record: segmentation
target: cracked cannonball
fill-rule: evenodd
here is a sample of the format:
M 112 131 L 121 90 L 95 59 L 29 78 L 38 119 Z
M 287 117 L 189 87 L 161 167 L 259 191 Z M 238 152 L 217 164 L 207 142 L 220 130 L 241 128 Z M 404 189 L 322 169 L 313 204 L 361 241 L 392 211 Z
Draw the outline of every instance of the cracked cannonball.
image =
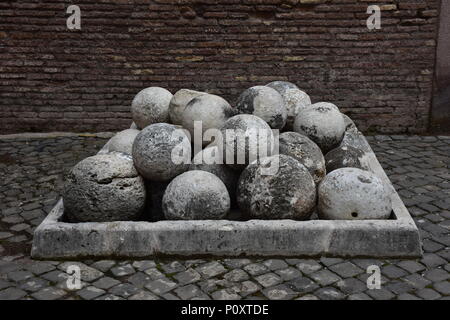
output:
M 225 123 L 221 129 L 222 139 L 215 144 L 223 150 L 223 158 L 225 163 L 232 168 L 236 170 L 243 170 L 249 163 L 262 157 L 272 155 L 275 144 L 274 134 L 268 124 L 260 118 L 256 116 L 248 114 L 241 114 L 230 118 Z
M 239 97 L 236 104 L 237 111 L 242 114 L 252 114 L 259 117 L 269 124 L 270 127 L 274 129 L 282 129 L 285 125 L 287 117 L 287 111 L 282 96 L 275 89 L 265 86 L 254 86 L 244 91 Z
M 70 221 L 79 222 L 101 222 L 134 220 L 141 214 L 145 206 L 146 192 L 143 178 L 139 176 L 133 164 L 133 161 L 129 155 L 118 153 L 109 153 L 86 158 L 74 166 L 68 175 L 64 185 L 63 195 L 64 209 Z
M 345 122 L 343 117 L 336 106 L 330 103 L 317 103 L 303 109 L 300 109 L 294 123 L 294 131 L 306 135 L 318 145 L 324 154 L 338 145 L 342 141 L 345 130 Z
M 181 127 L 165 123 L 158 123 L 145 127 L 137 136 L 133 144 L 132 152 L 134 163 L 138 171 L 144 178 L 154 181 L 168 181 L 187 170 L 189 166 L 191 150 L 191 145 L 187 136 Z
M 202 134 L 209 129 L 220 129 L 229 118 L 234 115 L 234 111 L 228 102 L 224 99 L 216 95 L 210 94 L 203 94 L 205 95 L 200 95 L 194 98 L 187 104 L 185 109 L 183 112 L 183 119 L 182 121 L 183 127 L 189 131 L 191 135 L 192 140 L 194 136 L 194 121 L 201 121 Z M 211 141 L 202 141 L 202 146 L 207 144 Z
M 200 152 L 195 155 L 190 166 L 190 170 L 201 170 L 206 171 L 212 173 L 222 180 L 226 187 L 232 200 L 235 198 L 237 183 L 239 176 L 237 172 L 233 170 L 224 163 L 222 155 L 219 150 L 217 146 L 209 146 Z
M 316 187 L 314 181 L 307 168 L 294 158 L 281 154 L 264 158 L 258 162 L 256 161 L 251 164 L 244 170 L 239 179 L 237 195 L 238 204 L 240 209 L 251 218 L 258 219 L 284 219 L 305 220 L 310 217 L 315 207 L 316 201 Z M 271 167 L 278 170 L 270 170 Z
M 284 126 L 284 130 L 293 130 L 293 126 L 296 117 L 300 109 L 303 109 L 311 105 L 311 100 L 308 94 L 301 90 L 296 86 L 291 83 L 287 82 L 280 81 L 276 81 L 265 85 L 278 91 L 282 97 L 284 101 L 287 112 L 287 116 L 286 125 Z
M 338 220 L 355 220 L 378 219 L 388 219 L 392 210 L 390 195 L 384 183 L 376 176 L 373 173 L 356 168 L 342 168 L 329 173 L 321 182 L 318 189 L 318 214 L 321 219 Z
M 133 120 L 138 128 L 142 129 L 151 124 L 156 123 L 169 122 L 169 104 L 172 98 L 172 94 L 166 89 L 158 87 L 150 87 L 140 91 L 134 98 L 132 102 L 131 111 Z
M 112 137 L 108 143 L 108 151 L 111 152 L 120 152 L 125 153 L 131 155 L 132 153 L 132 147 L 134 140 L 139 133 L 140 131 L 136 129 L 127 129 L 117 133 L 114 137 Z
M 225 218 L 230 209 L 230 197 L 224 183 L 216 176 L 209 172 L 198 170 L 193 170 L 181 174 L 171 181 L 166 190 L 163 197 L 162 204 L 163 211 L 166 219 L 171 220 L 194 220 L 221 219 Z
M 367 169 L 364 164 L 365 152 L 350 146 L 344 146 L 340 146 L 330 151 L 325 155 L 326 171 L 329 173 L 337 169 L 350 167 L 362 169 Z
M 188 89 L 179 89 L 173 96 L 170 102 L 169 107 L 169 115 L 171 123 L 178 125 L 182 125 L 183 113 L 185 109 L 187 104 L 194 98 L 200 95 L 206 94 L 206 93 Z
M 302 163 L 309 171 L 317 185 L 325 176 L 327 171 L 325 168 L 325 159 L 319 147 L 314 142 L 304 135 L 294 132 L 285 132 L 279 135 L 279 153 L 290 156 Z

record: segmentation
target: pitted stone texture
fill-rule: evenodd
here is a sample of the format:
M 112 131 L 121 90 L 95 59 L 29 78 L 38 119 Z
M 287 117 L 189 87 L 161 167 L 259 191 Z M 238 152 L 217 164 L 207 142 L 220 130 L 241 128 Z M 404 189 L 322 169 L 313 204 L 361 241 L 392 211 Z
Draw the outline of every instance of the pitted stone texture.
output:
M 340 144 L 339 147 L 343 147 L 348 146 L 353 147 L 364 152 L 370 152 L 370 146 L 363 142 L 361 142 L 365 139 L 361 139 L 362 133 L 356 130 L 349 130 L 351 131 L 346 131 Z
M 163 123 L 169 121 L 169 105 L 172 95 L 168 90 L 158 87 L 150 87 L 142 90 L 135 96 L 132 102 L 131 111 L 133 120 L 138 128 L 142 129 L 151 124 L 156 123 Z
M 336 106 L 330 103 L 322 102 L 311 105 L 310 107 L 299 110 L 294 123 L 294 131 L 306 135 L 320 147 L 323 153 L 327 152 L 338 145 L 342 140 L 345 130 L 345 122 L 343 117 Z
M 301 134 L 294 132 L 286 132 L 279 135 L 279 153 L 290 156 L 302 163 L 308 170 L 312 176 L 316 184 L 320 182 L 326 175 L 325 160 L 320 148 L 311 140 L 307 137 Z
M 131 155 L 132 153 L 132 146 L 134 141 L 136 137 L 139 133 L 140 131 L 136 129 L 127 129 L 117 133 L 108 143 L 108 151 L 111 152 L 115 152 L 113 151 L 125 153 Z
M 279 92 L 283 99 L 287 110 L 287 119 L 286 124 L 284 128 L 286 130 L 293 130 L 293 125 L 296 117 L 300 109 L 306 108 L 311 105 L 311 100 L 308 94 L 300 89 L 295 85 L 289 82 L 281 81 L 275 81 L 265 85 L 272 88 Z
M 325 156 L 326 169 L 327 173 L 329 173 L 337 169 L 351 167 L 366 170 L 369 168 L 365 165 L 365 157 L 366 155 L 364 151 L 357 149 L 353 147 L 343 145 L 345 146 L 340 146 L 328 152 Z
M 249 217 L 259 219 L 289 219 L 304 220 L 309 218 L 315 206 L 316 200 L 316 190 L 314 181 L 308 170 L 298 161 L 292 157 L 281 154 L 261 159 L 260 163 L 256 162 L 252 163 L 244 170 L 239 179 L 237 196 L 240 209 L 246 213 Z M 272 170 L 268 171 L 269 166 Z
M 355 124 L 352 119 L 348 116 L 344 114 L 342 114 L 342 115 L 344 119 L 345 125 L 345 129 L 346 131 L 350 131 L 352 132 L 357 131 L 357 128 Z
M 197 170 L 193 170 L 184 173 L 175 178 L 168 186 L 163 197 L 163 209 L 166 219 L 171 220 L 188 220 L 211 219 L 221 219 L 225 217 L 229 211 L 230 207 L 230 198 L 225 185 L 217 176 L 209 172 Z
M 279 92 L 282 96 L 288 89 L 299 89 L 299 87 L 293 83 L 287 81 L 283 81 L 277 80 L 278 81 L 273 81 L 265 85 L 272 88 Z
M 71 221 L 88 222 L 123 221 L 136 219 L 141 213 L 144 207 L 146 196 L 144 182 L 137 172 L 130 157 L 124 154 L 118 153 L 109 153 L 111 154 L 98 155 L 87 158 L 77 164 L 71 171 L 68 176 L 65 184 L 63 197 L 65 209 Z
M 282 129 L 285 125 L 287 118 L 287 110 L 283 98 L 276 90 L 266 86 L 254 86 L 244 91 L 239 97 L 236 103 L 236 107 L 239 113 L 244 114 L 252 114 L 259 117 L 269 124 L 270 127 L 274 129 Z
M 138 171 L 145 178 L 154 181 L 167 181 L 189 169 L 191 145 L 185 133 L 180 127 L 164 123 L 157 124 L 153 124 L 143 129 L 137 136 L 134 142 L 132 151 L 134 163 Z
M 192 99 L 197 97 L 206 93 L 188 89 L 179 89 L 173 96 L 170 102 L 169 107 L 169 115 L 171 123 L 178 125 L 182 125 L 183 115 L 184 109 L 185 111 L 186 106 Z
M 233 116 L 235 112 L 226 100 L 216 95 L 210 94 L 203 94 L 205 95 L 200 95 L 194 98 L 187 104 L 182 116 L 183 117 L 182 122 L 183 127 L 187 129 L 190 133 L 192 142 L 192 139 L 196 144 L 198 137 L 194 140 L 194 130 L 195 122 L 201 123 L 202 145 L 208 145 L 211 141 L 207 140 L 203 141 L 203 134 L 209 129 L 215 129 L 219 130 L 228 119 Z
M 384 184 L 380 179 L 370 172 L 355 168 L 342 168 L 334 171 L 327 175 L 324 180 L 320 183 L 318 190 L 318 209 L 319 215 L 322 219 L 341 220 L 388 219 L 392 211 L 390 196 L 388 191 Z
M 235 198 L 237 185 L 239 174 L 224 163 L 223 159 L 222 154 L 217 146 L 212 146 L 204 149 L 200 152 L 195 155 L 190 166 L 190 170 L 200 170 L 209 172 L 217 176 L 226 186 L 232 202 Z
M 223 140 L 217 142 L 217 146 L 223 150 L 223 155 L 225 163 L 235 170 L 242 170 L 252 161 L 263 157 L 272 155 L 275 145 L 275 140 L 273 132 L 267 124 L 260 118 L 253 115 L 244 114 L 237 115 L 227 120 L 221 130 Z

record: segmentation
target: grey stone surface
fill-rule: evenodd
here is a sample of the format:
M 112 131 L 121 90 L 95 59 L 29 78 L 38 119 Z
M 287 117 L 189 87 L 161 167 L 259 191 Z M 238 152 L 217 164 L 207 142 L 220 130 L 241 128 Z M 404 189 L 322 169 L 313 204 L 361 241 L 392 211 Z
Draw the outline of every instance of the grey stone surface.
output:
M 125 153 L 131 155 L 132 153 L 132 146 L 134 141 L 136 137 L 139 133 L 140 131 L 136 129 L 125 129 L 125 130 L 118 132 L 115 136 L 111 138 L 107 144 L 107 148 L 109 152 L 120 152 Z
M 325 165 L 325 159 L 319 147 L 311 140 L 307 137 L 299 133 L 293 132 L 285 132 L 279 135 L 279 153 L 290 156 L 297 160 L 306 167 L 313 178 L 315 183 L 318 184 L 325 176 L 327 171 Z
M 237 111 L 242 114 L 252 114 L 262 119 L 273 129 L 281 129 L 285 126 L 287 118 L 287 109 L 282 96 L 276 90 L 266 86 L 255 86 L 244 90 L 237 100 L 236 105 Z
M 157 123 L 145 127 L 137 136 L 133 144 L 132 157 L 137 170 L 145 178 L 152 181 L 168 181 L 187 170 L 189 166 L 191 147 L 190 141 L 181 127 L 164 123 Z M 179 155 L 175 160 L 174 154 Z
M 309 218 L 315 208 L 316 200 L 316 188 L 313 178 L 306 167 L 297 160 L 292 157 L 282 154 L 261 159 L 260 161 L 251 163 L 242 173 L 239 179 L 237 194 L 237 200 L 240 209 L 251 218 L 256 219 L 286 219 L 305 220 Z M 270 167 L 274 168 L 268 172 Z
M 142 90 L 135 96 L 132 102 L 131 111 L 132 117 L 134 122 L 138 128 L 142 129 L 151 124 L 158 123 L 164 123 L 169 121 L 169 105 L 173 95 L 166 89 L 158 87 L 150 87 Z
M 286 124 L 284 128 L 286 130 L 293 130 L 293 125 L 296 117 L 300 110 L 305 108 L 311 105 L 311 100 L 309 96 L 305 92 L 301 90 L 295 85 L 289 82 L 283 81 L 274 81 L 265 85 L 272 88 L 279 92 L 282 97 L 286 107 L 287 111 L 287 117 Z
M 232 202 L 236 196 L 236 191 L 239 173 L 232 169 L 224 163 L 223 159 L 217 146 L 209 146 L 204 149 L 195 155 L 189 168 L 191 170 L 201 170 L 209 172 L 217 176 L 226 186 Z
M 199 260 L 169 259 L 155 258 L 152 263 L 143 265 L 145 274 L 160 278 L 166 276 L 178 284 L 177 275 L 187 271 L 181 271 L 166 275 L 161 266 L 171 264 L 175 261 L 187 268 L 195 269 L 204 264 L 213 263 L 212 269 L 219 273 L 208 279 L 217 285 L 208 287 L 200 284 L 205 281 L 196 277 L 188 284 L 195 284 L 204 294 L 209 295 L 228 287 L 229 294 L 237 294 L 243 298 L 254 299 L 268 299 L 263 292 L 285 285 L 297 295 L 293 299 L 305 300 L 318 299 L 315 291 L 321 286 L 311 278 L 313 274 L 344 262 L 352 262 L 339 268 L 344 277 L 336 273 L 340 280 L 324 287 L 333 287 L 344 294 L 343 299 L 375 299 L 368 293 L 378 291 L 366 289 L 362 292 L 349 294 L 347 288 L 357 291 L 367 278 L 366 267 L 373 264 L 381 266 L 393 265 L 406 271 L 407 275 L 400 274 L 399 278 L 382 277 L 382 293 L 374 295 L 379 299 L 448 299 L 448 280 L 433 281 L 426 278 L 425 273 L 433 275 L 430 271 L 437 269 L 450 272 L 448 246 L 448 230 L 440 225 L 450 218 L 448 210 L 436 206 L 448 200 L 448 176 L 450 159 L 449 148 L 450 139 L 437 138 L 433 143 L 417 136 L 406 136 L 393 139 L 387 136 L 381 139 L 377 136 L 368 138 L 380 161 L 411 213 L 422 211 L 426 213 L 413 217 L 420 230 L 422 238 L 442 244 L 443 248 L 426 247 L 423 259 L 406 260 L 400 259 L 365 259 L 324 257 L 306 260 L 292 257 L 280 259 L 289 265 L 287 278 L 283 277 L 285 268 L 271 271 L 266 266 L 268 260 L 252 258 L 211 258 Z M 5 178 L 0 180 L 0 219 L 12 216 L 21 216 L 25 219 L 24 213 L 35 211 L 31 219 L 36 218 L 36 214 L 42 218 L 51 210 L 59 197 L 63 183 L 62 177 L 75 163 L 97 152 L 110 136 L 82 136 L 72 134 L 63 136 L 30 137 L 0 140 L 0 175 Z M 15 271 L 31 271 L 34 277 L 18 283 L 0 278 L 0 298 L 21 299 L 34 299 L 31 294 L 51 286 L 60 290 L 58 285 L 65 282 L 67 274 L 59 269 L 50 269 L 62 265 L 61 261 L 45 261 L 44 268 L 41 261 L 34 261 L 29 258 L 31 234 L 24 231 L 10 231 L 9 227 L 15 225 L 1 221 L 0 232 L 12 233 L 10 237 L 0 240 L 5 251 L 0 253 L 0 276 Z M 135 293 L 126 299 L 146 299 L 148 295 L 157 296 L 146 288 L 142 290 L 128 282 L 128 276 L 114 277 L 109 270 L 116 265 L 131 264 L 136 270 L 143 271 L 138 267 L 141 260 L 110 263 L 88 260 L 82 260 L 85 265 L 106 274 L 89 283 L 94 286 L 104 277 L 116 278 L 117 283 L 129 284 Z M 284 282 L 274 287 L 264 288 L 255 281 L 246 266 L 259 267 L 258 275 L 270 272 L 276 273 Z M 224 277 L 234 269 L 241 269 L 249 274 L 250 279 L 239 282 L 224 281 Z M 110 287 L 105 294 L 94 299 L 125 299 L 109 292 Z M 75 290 L 59 299 L 82 299 Z M 174 289 L 157 298 L 178 299 Z M 23 236 L 21 242 L 10 242 L 9 238 Z M 37 284 L 28 286 L 24 284 L 37 279 L 41 279 Z M 17 191 L 10 197 L 4 193 L 12 189 Z M 5 154 L 12 158 L 9 163 L 5 163 Z M 355 276 L 354 266 L 360 267 Z M 419 207 L 432 211 L 433 216 L 428 212 Z M 43 179 L 53 175 L 51 180 Z M 40 178 L 47 181 L 37 182 Z M 350 272 L 342 273 L 347 268 Z M 278 294 L 270 297 L 276 299 Z M 307 269 L 305 260 L 309 265 Z
M 121 221 L 134 220 L 139 216 L 144 208 L 146 195 L 144 181 L 138 174 L 130 157 L 120 153 L 110 153 L 112 154 L 98 155 L 89 157 L 81 161 L 71 170 L 65 182 L 63 198 L 67 214 L 71 221 L 78 222 L 92 222 Z
M 328 152 L 325 156 L 326 172 L 329 173 L 337 169 L 350 167 L 355 168 L 363 169 L 367 169 L 364 164 L 364 160 L 365 152 L 362 151 L 351 146 L 340 146 Z
M 263 157 L 272 155 L 275 147 L 275 139 L 274 134 L 269 125 L 260 118 L 256 116 L 247 114 L 240 114 L 230 118 L 225 122 L 220 131 L 222 136 L 222 140 L 218 140 L 216 145 L 222 150 L 223 158 L 224 163 L 236 170 L 241 171 L 250 163 Z
M 215 129 L 217 130 L 221 128 L 227 120 L 235 114 L 235 110 L 231 106 L 226 100 L 219 96 L 211 94 L 205 94 L 203 95 L 199 95 L 191 100 L 187 104 L 182 115 L 182 126 L 189 131 L 191 139 L 195 144 L 204 146 L 212 142 L 203 138 L 205 133 L 208 129 Z M 194 127 L 196 122 L 201 125 L 201 131 L 202 137 L 195 137 Z
M 303 134 L 307 136 L 318 145 L 324 154 L 326 153 L 335 147 L 342 141 L 345 130 L 345 122 L 343 117 L 336 106 L 330 103 L 322 102 L 318 102 L 307 108 L 300 109 L 296 117 L 294 124 L 294 131 Z
M 206 93 L 188 89 L 180 89 L 175 93 L 170 101 L 169 108 L 169 113 L 170 123 L 178 125 L 182 125 L 183 113 L 187 105 L 193 98 Z
M 392 210 L 391 198 L 389 191 L 384 182 L 371 172 L 355 168 L 341 168 L 327 174 L 318 188 L 318 211 L 319 215 L 322 219 L 339 220 L 364 220 L 385 219 L 389 218 Z
M 198 170 L 192 170 L 179 175 L 172 180 L 165 191 L 162 201 L 162 207 L 166 220 L 208 220 L 221 219 L 225 218 L 229 211 L 231 203 L 227 188 L 220 178 L 210 172 Z

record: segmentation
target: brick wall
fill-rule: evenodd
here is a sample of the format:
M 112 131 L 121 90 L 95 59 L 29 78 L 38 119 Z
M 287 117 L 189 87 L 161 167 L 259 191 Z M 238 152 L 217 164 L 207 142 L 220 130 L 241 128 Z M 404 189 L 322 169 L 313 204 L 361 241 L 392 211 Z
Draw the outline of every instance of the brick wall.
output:
M 314 101 L 332 101 L 349 115 L 367 132 L 419 132 L 427 129 L 432 92 L 439 0 L 209 0 L 188 1 L 184 0 L 106 0 L 42 1 L 0 1 L 0 132 L 5 133 L 25 131 L 93 131 L 116 130 L 128 127 L 130 123 L 129 106 L 134 95 L 145 86 L 162 86 L 174 92 L 182 87 L 203 90 L 222 95 L 232 103 L 244 88 L 278 79 L 290 80 L 309 93 Z M 382 29 L 370 31 L 366 28 L 367 6 L 373 4 L 382 5 Z M 68 4 L 78 4 L 82 13 L 81 30 L 68 30 L 66 26 Z

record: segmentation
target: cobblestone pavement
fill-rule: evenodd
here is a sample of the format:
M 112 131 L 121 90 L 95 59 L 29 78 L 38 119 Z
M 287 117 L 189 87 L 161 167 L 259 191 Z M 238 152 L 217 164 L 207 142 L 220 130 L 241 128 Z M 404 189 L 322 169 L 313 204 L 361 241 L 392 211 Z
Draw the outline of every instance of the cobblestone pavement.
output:
M 230 259 L 174 260 L 162 259 L 139 261 L 78 261 L 82 271 L 82 289 L 75 291 L 66 288 L 67 268 L 72 262 L 34 261 L 29 258 L 33 230 L 42 220 L 58 199 L 64 174 L 78 161 L 97 152 L 106 141 L 106 137 L 73 135 L 64 137 L 0 139 L 0 299 L 303 299 L 450 299 L 450 172 L 450 137 L 384 136 L 369 137 L 370 143 L 420 229 L 423 241 L 424 255 L 422 259 L 408 260 L 339 259 L 335 258 L 309 259 Z M 382 268 L 382 289 L 368 290 L 366 267 L 375 264 Z

